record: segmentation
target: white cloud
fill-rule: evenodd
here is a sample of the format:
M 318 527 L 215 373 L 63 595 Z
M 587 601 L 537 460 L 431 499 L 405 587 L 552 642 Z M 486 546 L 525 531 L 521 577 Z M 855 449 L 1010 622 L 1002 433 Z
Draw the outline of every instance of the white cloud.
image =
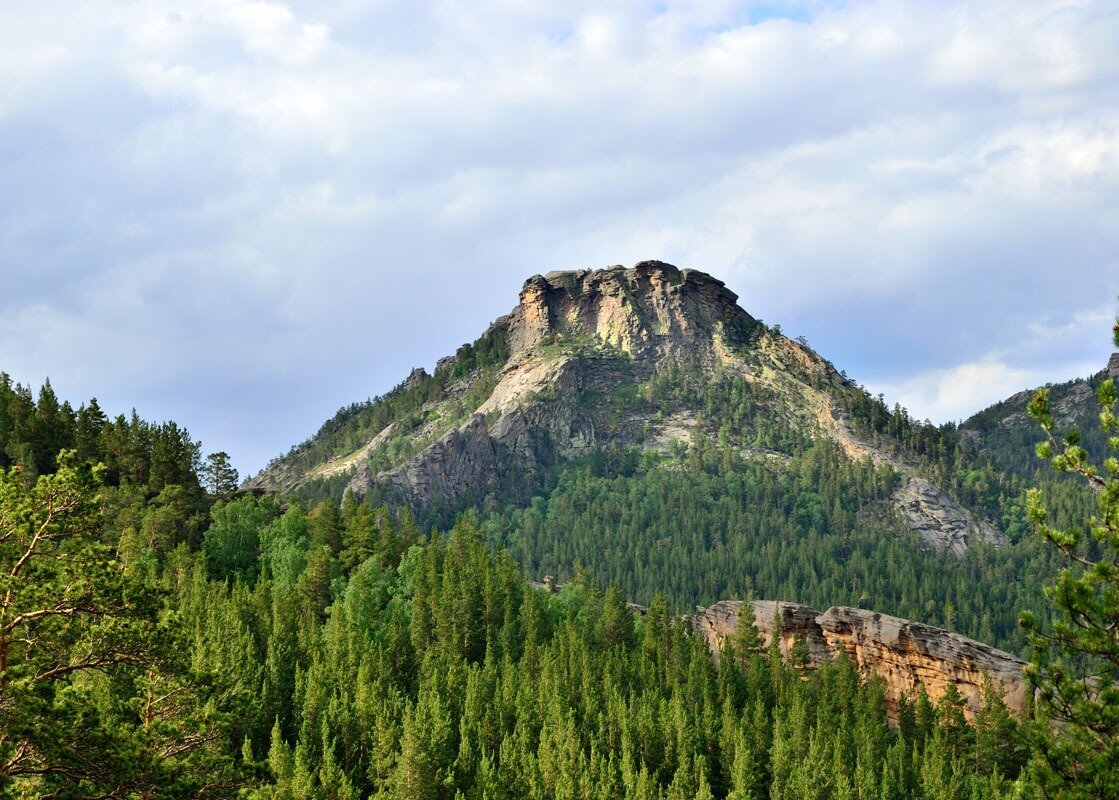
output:
M 891 402 L 899 402 L 915 419 L 928 419 L 938 423 L 949 421 L 962 421 L 978 411 L 1005 399 L 1018 391 L 1036 388 L 1047 383 L 1089 376 L 1099 371 L 1103 365 L 1096 362 L 1071 362 L 1061 365 L 1064 369 L 1056 376 L 1050 370 L 1016 368 L 1003 363 L 990 361 L 961 364 L 948 369 L 925 372 L 908 378 L 898 383 L 873 383 L 867 388 L 874 393 L 880 392 Z
M 940 421 L 964 419 L 977 411 L 1003 399 L 1019 390 L 1037 386 L 1045 381 L 1038 371 L 1016 369 L 994 361 L 962 364 L 946 370 L 936 370 L 909 378 L 896 385 L 886 385 L 878 390 L 908 409 L 915 418 Z
M 850 374 L 889 388 L 931 417 L 955 413 L 1005 381 L 1064 378 L 1049 372 L 1105 357 L 1107 321 L 1040 338 L 1030 328 L 1103 313 L 1119 289 L 1119 50 L 1119 17 L 1108 2 L 857 3 L 623 2 L 485 0 L 473 3 L 229 2 L 218 0 L 69 3 L 45 0 L 0 9 L 0 312 L 0 366 L 29 380 L 43 373 L 82 375 L 74 391 L 105 396 L 100 379 L 141 407 L 206 384 L 232 387 L 185 410 L 181 420 L 212 447 L 239 453 L 239 466 L 255 467 L 313 429 L 335 406 L 390 388 L 415 363 L 430 363 L 513 305 L 520 280 L 536 271 L 663 258 L 707 270 L 727 280 L 749 311 L 809 339 Z M 263 415 L 254 434 L 249 413 L 221 410 L 232 402 Z M 281 386 L 289 403 L 271 400 Z

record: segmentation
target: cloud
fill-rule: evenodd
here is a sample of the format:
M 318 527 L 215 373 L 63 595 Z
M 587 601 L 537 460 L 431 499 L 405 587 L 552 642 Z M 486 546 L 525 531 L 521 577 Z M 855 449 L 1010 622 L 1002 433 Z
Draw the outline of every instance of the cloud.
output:
M 904 372 L 898 370 L 895 376 L 870 381 L 867 388 L 873 393 L 879 393 L 907 408 L 915 418 L 940 422 L 961 420 L 1021 390 L 1036 388 L 1044 384 L 1094 375 L 1106 365 L 1103 360 L 1078 358 L 1078 343 L 1100 337 L 1114 318 L 1114 308 L 1102 306 L 1098 309 L 1081 312 L 1058 320 L 1037 318 L 1022 329 L 1013 345 L 1002 350 L 987 352 L 980 359 L 947 367 Z
M 1044 370 L 1015 368 L 999 362 L 976 362 L 958 365 L 945 370 L 934 370 L 910 377 L 898 383 L 881 383 L 867 388 L 881 394 L 890 401 L 899 403 L 911 412 L 914 418 L 940 422 L 961 421 L 1021 390 L 1033 389 L 1053 380 L 1054 375 Z M 1085 362 L 1061 365 L 1069 368 L 1059 376 L 1061 380 L 1089 376 L 1099 371 L 1101 367 L 1099 363 Z
M 212 450 L 225 449 L 248 472 L 310 433 L 338 406 L 385 391 L 417 364 L 429 365 L 513 306 L 521 280 L 534 272 L 662 258 L 725 278 L 750 312 L 808 339 L 848 373 L 913 405 L 918 416 L 959 415 L 1005 382 L 1062 379 L 1066 370 L 1106 359 L 1106 322 L 1119 287 L 1119 51 L 1119 13 L 1107 2 L 855 3 L 646 2 L 478 3 L 224 2 L 44 2 L 0 10 L 0 367 L 29 382 L 50 373 L 59 392 L 76 400 L 95 394 L 155 417 L 175 416 Z
M 1032 388 L 1045 381 L 1039 371 L 1017 369 L 995 362 L 962 364 L 946 370 L 937 370 L 906 379 L 898 385 L 886 386 L 882 392 L 909 409 L 915 410 L 917 418 L 944 420 L 961 420 L 980 410 L 1001 400 L 1018 390 Z

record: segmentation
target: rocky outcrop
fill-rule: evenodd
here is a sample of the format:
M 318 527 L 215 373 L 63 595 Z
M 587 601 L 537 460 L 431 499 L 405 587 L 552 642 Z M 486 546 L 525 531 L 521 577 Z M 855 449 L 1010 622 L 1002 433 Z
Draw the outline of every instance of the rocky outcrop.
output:
M 410 503 L 441 500 L 448 502 L 474 495 L 497 482 L 503 466 L 503 459 L 495 441 L 489 434 L 484 417 L 475 414 L 463 427 L 454 430 L 399 467 L 380 474 L 378 480 L 397 490 Z
M 901 513 L 909 528 L 916 533 L 928 544 L 938 548 L 945 548 L 956 556 L 963 556 L 970 544 L 979 540 L 997 546 L 1005 543 L 1006 536 L 990 523 L 976 517 L 945 494 L 928 480 L 918 477 L 910 477 L 894 496 L 895 505 Z
M 372 475 L 365 463 L 356 471 L 347 488 L 360 498 L 377 485 L 391 500 L 418 508 L 424 506 L 455 508 L 485 500 L 490 494 L 507 501 L 525 500 L 517 492 L 531 490 L 531 477 L 559 462 L 582 455 L 601 443 L 592 416 L 583 412 L 576 399 L 583 388 L 617 380 L 613 368 L 593 358 L 581 359 L 560 358 L 546 362 L 518 362 L 508 365 L 494 393 L 469 419 L 395 468 Z M 621 441 L 627 431 L 614 431 L 612 441 Z
M 524 284 L 517 309 L 510 315 L 510 344 L 514 358 L 557 337 L 594 340 L 634 356 L 663 355 L 681 348 L 690 349 L 711 346 L 713 334 L 727 325 L 748 326 L 755 321 L 737 306 L 737 296 L 720 281 L 704 273 L 655 261 L 644 261 L 629 269 L 619 266 L 601 270 L 562 271 L 533 276 Z
M 834 607 L 816 618 L 824 639 L 834 651 L 843 650 L 861 670 L 873 670 L 886 681 L 887 700 L 895 703 L 902 695 L 909 695 L 922 685 L 933 701 L 941 697 L 950 684 L 954 684 L 967 702 L 966 712 L 972 715 L 981 707 L 984 682 L 990 680 L 1011 712 L 1025 714 L 1029 697 L 1028 686 L 1023 676 L 1024 661 L 996 648 L 939 628 L 890 616 L 847 607 Z
M 965 714 L 971 719 L 981 707 L 985 681 L 989 680 L 1013 714 L 1025 714 L 1030 692 L 1023 675 L 1024 661 L 988 645 L 936 627 L 860 609 L 836 606 L 821 614 L 805 605 L 770 601 L 751 601 L 759 630 L 768 647 L 776 630 L 780 630 L 779 647 L 787 657 L 799 638 L 808 644 L 809 668 L 815 668 L 843 652 L 863 674 L 876 674 L 885 681 L 887 705 L 893 715 L 901 698 L 913 695 L 921 685 L 935 703 L 952 684 L 966 700 Z M 735 630 L 742 601 L 721 601 L 692 617 L 694 631 L 704 636 L 715 653 Z
M 1108 364 L 1105 370 L 1106 376 L 1113 379 L 1119 379 L 1119 353 L 1113 353 L 1110 357 Z
M 822 430 L 841 446 L 851 459 L 869 457 L 876 466 L 887 466 L 900 475 L 902 483 L 891 499 L 894 508 L 911 531 L 919 536 L 923 543 L 933 548 L 945 550 L 961 558 L 972 543 L 979 541 L 999 547 L 1006 542 L 1005 534 L 988 521 L 974 515 L 930 481 L 917 475 L 913 467 L 894 454 L 856 436 L 847 414 L 824 398 L 819 416 Z
M 501 328 L 511 353 L 491 394 L 476 408 L 468 410 L 473 416 L 403 463 L 374 476 L 365 462 L 357 466 L 348 488 L 360 496 L 379 485 L 390 497 L 417 506 L 432 504 L 452 506 L 483 498 L 509 475 L 525 475 L 586 452 L 598 445 L 636 444 L 642 420 L 621 420 L 600 431 L 593 404 L 579 401 L 596 393 L 605 397 L 616 388 L 645 378 L 659 356 L 693 357 L 700 361 L 717 361 L 719 352 L 758 323 L 737 306 L 737 296 L 710 275 L 650 260 L 628 268 L 555 272 L 530 278 L 524 285 L 517 308 L 489 328 Z M 436 374 L 452 367 L 454 359 L 444 359 L 436 366 Z M 348 456 L 344 461 L 352 470 L 356 462 Z M 416 381 L 425 376 L 415 370 Z

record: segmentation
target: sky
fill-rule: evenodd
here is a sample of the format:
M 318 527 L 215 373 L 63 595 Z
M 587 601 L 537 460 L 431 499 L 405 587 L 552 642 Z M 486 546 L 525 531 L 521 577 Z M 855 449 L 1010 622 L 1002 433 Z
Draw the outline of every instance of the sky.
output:
M 185 425 L 207 452 L 226 451 L 245 476 L 309 436 L 339 407 L 387 392 L 417 366 L 428 368 L 515 305 L 522 282 L 532 274 L 658 259 L 712 273 L 736 292 L 746 311 L 808 342 L 866 388 L 934 422 L 957 420 L 1023 388 L 1091 374 L 1106 365 L 1119 280 L 1119 3 L 1036 0 L 825 2 L 471 0 L 467 2 L 159 0 L 38 0 L 0 4 L 0 370 L 35 388 L 48 376 L 60 397 Z

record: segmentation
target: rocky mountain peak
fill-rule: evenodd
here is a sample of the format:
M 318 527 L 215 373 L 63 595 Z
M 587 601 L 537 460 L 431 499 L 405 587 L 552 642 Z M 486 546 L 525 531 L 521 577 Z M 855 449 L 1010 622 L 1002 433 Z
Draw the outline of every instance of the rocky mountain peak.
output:
M 1115 379 L 1119 379 L 1119 353 L 1113 353 L 1110 358 L 1106 369 L 1107 377 Z
M 520 294 L 520 303 L 509 317 L 511 354 L 515 357 L 558 338 L 597 341 L 638 357 L 662 355 L 678 349 L 690 350 L 710 345 L 713 336 L 729 324 L 741 327 L 755 321 L 737 306 L 737 295 L 709 274 L 657 261 L 643 261 L 630 268 L 616 266 L 598 270 L 558 271 L 528 278 Z
M 489 326 L 479 339 L 438 362 L 432 374 L 417 368 L 384 399 L 342 410 L 318 435 L 245 484 L 247 488 L 292 490 L 317 481 L 341 483 L 357 497 L 372 495 L 377 503 L 452 513 L 474 504 L 527 501 L 537 483 L 575 459 L 603 452 L 638 451 L 659 459 L 695 442 L 719 441 L 745 458 L 781 464 L 796 457 L 781 447 L 794 447 L 800 436 L 832 439 L 853 462 L 866 458 L 896 473 L 902 481 L 891 502 L 900 522 L 930 545 L 961 557 L 974 541 L 1003 544 L 1002 534 L 943 493 L 898 453 L 897 442 L 857 428 L 851 409 L 870 399 L 804 343 L 788 339 L 739 308 L 736 294 L 711 275 L 658 261 L 642 261 L 631 267 L 549 272 L 526 280 L 515 308 Z M 720 413 L 707 413 L 700 408 L 706 387 L 717 387 Z

